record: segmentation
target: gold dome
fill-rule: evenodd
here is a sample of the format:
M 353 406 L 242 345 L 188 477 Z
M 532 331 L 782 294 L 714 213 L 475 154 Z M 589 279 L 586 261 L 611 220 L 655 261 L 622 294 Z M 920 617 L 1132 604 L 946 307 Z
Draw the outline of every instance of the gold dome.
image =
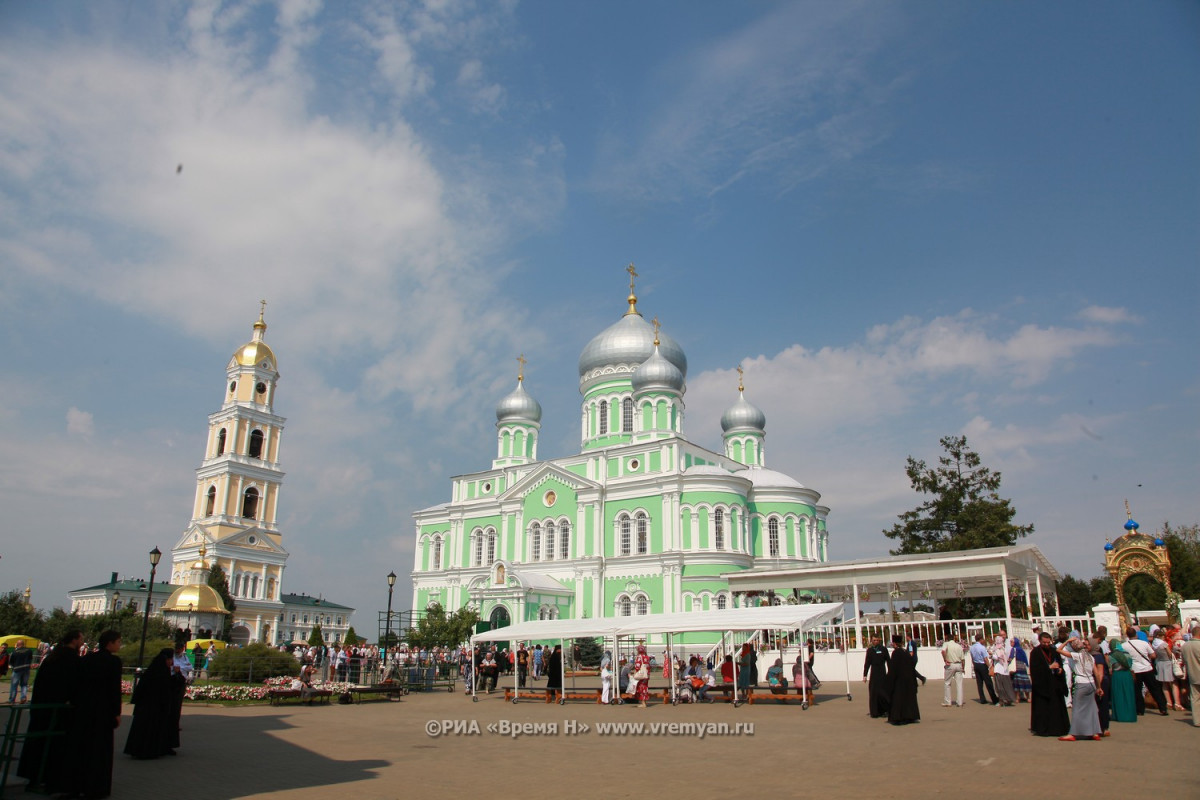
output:
M 267 328 L 263 315 L 265 307 L 265 301 L 263 301 L 263 309 L 260 309 L 260 316 L 253 326 L 253 333 L 252 340 L 241 347 L 235 352 L 233 358 L 241 366 L 253 366 L 269 362 L 266 366 L 271 369 L 276 369 L 276 357 L 270 347 L 262 340 Z
M 219 594 L 210 586 L 203 584 L 194 584 L 181 587 L 173 592 L 166 604 L 162 607 L 162 611 L 180 612 L 229 614 Z

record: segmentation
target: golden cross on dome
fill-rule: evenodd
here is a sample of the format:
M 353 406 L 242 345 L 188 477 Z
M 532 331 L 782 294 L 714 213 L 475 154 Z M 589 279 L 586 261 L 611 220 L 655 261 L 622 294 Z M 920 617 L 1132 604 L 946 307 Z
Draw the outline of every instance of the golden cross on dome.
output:
M 655 333 L 654 344 L 657 348 L 660 344 L 660 330 L 661 326 L 659 321 L 657 317 L 653 317 L 652 322 Z
M 519 382 L 523 381 L 523 369 L 527 361 L 522 353 L 517 358 L 519 365 L 518 380 Z
M 626 269 L 630 276 L 630 292 L 627 298 L 629 306 L 625 316 L 636 314 L 640 315 L 636 307 L 637 298 L 635 292 L 635 278 L 639 276 L 633 263 L 631 262 Z
M 1127 519 L 1132 519 L 1132 516 L 1129 502 L 1127 499 L 1123 502 L 1125 503 L 1125 508 L 1127 515 Z
M 634 279 L 640 275 L 637 272 L 633 263 L 631 262 L 626 269 L 630 276 L 630 289 L 631 293 L 633 292 L 635 287 L 635 283 Z
M 739 392 L 744 392 L 744 387 L 743 380 L 744 370 L 740 365 L 735 368 L 739 376 L 739 383 L 738 388 Z

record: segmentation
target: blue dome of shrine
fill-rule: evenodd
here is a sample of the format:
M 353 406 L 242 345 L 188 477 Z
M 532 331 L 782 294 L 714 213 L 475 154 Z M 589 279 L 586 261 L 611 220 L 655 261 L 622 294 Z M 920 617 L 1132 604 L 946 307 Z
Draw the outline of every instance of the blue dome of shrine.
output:
M 1123 526 L 1125 530 L 1130 531 L 1136 531 L 1140 526 L 1136 521 L 1131 518 Z
M 1161 538 L 1157 538 L 1153 541 L 1155 546 L 1162 547 L 1166 545 L 1165 541 Z
M 1115 548 L 1112 542 L 1108 542 L 1104 545 L 1104 549 L 1107 553 L 1107 551 L 1111 551 Z

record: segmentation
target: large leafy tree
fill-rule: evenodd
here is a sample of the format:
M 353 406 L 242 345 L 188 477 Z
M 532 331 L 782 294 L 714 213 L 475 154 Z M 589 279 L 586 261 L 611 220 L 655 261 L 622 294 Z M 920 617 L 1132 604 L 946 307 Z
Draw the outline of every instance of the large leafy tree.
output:
M 415 627 L 409 628 L 406 638 L 411 646 L 429 648 L 440 646 L 445 647 L 456 646 L 467 640 L 479 618 L 478 612 L 468 608 L 461 608 L 448 615 L 441 605 L 436 603 L 430 605 Z
M 979 455 L 968 448 L 966 436 L 946 436 L 939 441 L 944 452 L 935 468 L 928 466 L 925 461 L 907 457 L 906 472 L 914 490 L 928 498 L 916 508 L 899 515 L 900 522 L 884 532 L 887 537 L 899 541 L 899 546 L 891 551 L 893 555 L 952 551 L 1011 545 L 1034 530 L 1033 525 L 1015 525 L 1012 520 L 1016 513 L 1009 500 L 998 497 L 1001 475 L 982 465 Z
M 226 608 L 231 613 L 224 617 L 223 629 L 217 637 L 225 641 L 229 641 L 232 627 L 233 613 L 235 611 L 236 605 L 231 594 L 227 576 L 222 567 L 215 563 L 210 570 L 207 582 L 220 596 L 224 603 Z
M 43 638 L 43 630 L 44 618 L 41 612 L 36 609 L 27 607 L 22 593 L 14 590 L 0 596 L 0 635 L 19 634 Z

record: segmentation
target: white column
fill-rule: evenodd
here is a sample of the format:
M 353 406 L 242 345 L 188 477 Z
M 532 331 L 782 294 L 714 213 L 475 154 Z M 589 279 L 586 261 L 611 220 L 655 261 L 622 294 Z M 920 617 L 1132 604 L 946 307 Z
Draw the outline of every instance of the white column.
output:
M 1045 615 L 1044 600 L 1042 587 L 1040 579 L 1040 573 L 1035 573 L 1035 578 L 1038 602 L 1039 617 L 1044 617 Z
M 1013 629 L 1012 622 L 1012 616 L 1009 590 L 1007 582 L 1007 570 L 1005 565 L 1001 562 L 1001 587 L 1004 600 L 1006 623 L 1006 637 L 1011 637 Z
M 859 602 L 859 587 L 857 583 L 854 583 L 852 588 L 853 594 L 853 600 L 855 617 L 856 647 L 865 649 L 862 637 L 861 616 Z

